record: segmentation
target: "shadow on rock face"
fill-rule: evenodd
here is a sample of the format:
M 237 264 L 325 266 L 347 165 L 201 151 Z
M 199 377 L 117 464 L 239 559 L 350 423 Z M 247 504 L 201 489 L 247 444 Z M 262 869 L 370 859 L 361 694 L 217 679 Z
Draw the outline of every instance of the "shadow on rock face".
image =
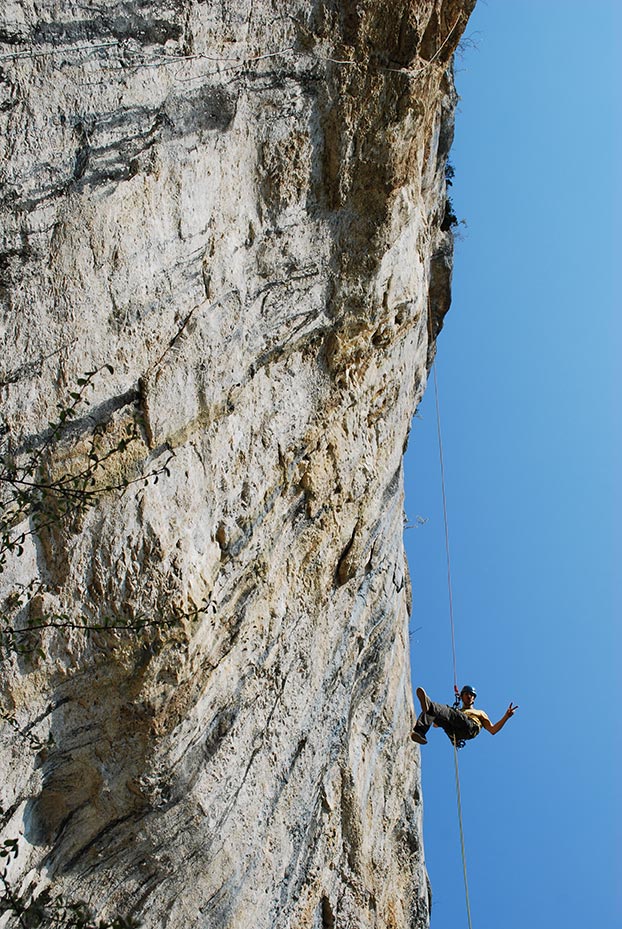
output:
M 28 802 L 25 814 L 26 838 L 33 845 L 53 845 L 70 826 L 72 821 L 81 820 L 84 826 L 89 819 L 94 826 L 94 820 L 98 819 L 97 812 L 101 807 L 103 782 L 100 774 L 91 765 L 67 757 L 55 762 L 52 755 L 52 761 L 44 763 L 43 787 L 40 794 Z
M 55 711 L 52 729 L 54 743 L 41 760 L 42 786 L 39 794 L 28 801 L 24 815 L 25 837 L 33 845 L 49 849 L 45 864 L 53 871 L 68 869 L 79 863 L 85 866 L 99 851 L 103 836 L 107 845 L 113 839 L 115 826 L 145 813 L 150 808 L 150 800 L 141 782 L 149 739 L 149 718 L 130 702 L 115 701 L 108 690 L 100 702 L 94 698 L 60 703 Z

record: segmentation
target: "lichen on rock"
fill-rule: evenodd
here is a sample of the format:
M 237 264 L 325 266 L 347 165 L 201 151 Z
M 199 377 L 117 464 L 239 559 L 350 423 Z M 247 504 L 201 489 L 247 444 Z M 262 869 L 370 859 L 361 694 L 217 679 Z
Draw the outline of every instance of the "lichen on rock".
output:
M 455 98 L 450 61 L 475 0 L 397 0 L 207 3 L 196 0 L 108 0 L 99 4 L 14 0 L 0 13 L 1 278 L 2 605 L 2 836 L 19 839 L 5 878 L 25 907 L 43 891 L 83 900 L 104 919 L 123 913 L 150 927 L 426 927 L 430 899 L 422 849 L 418 751 L 408 738 L 412 718 L 408 650 L 409 582 L 403 547 L 403 451 L 450 297 L 452 238 L 445 229 L 445 161 L 451 144 Z

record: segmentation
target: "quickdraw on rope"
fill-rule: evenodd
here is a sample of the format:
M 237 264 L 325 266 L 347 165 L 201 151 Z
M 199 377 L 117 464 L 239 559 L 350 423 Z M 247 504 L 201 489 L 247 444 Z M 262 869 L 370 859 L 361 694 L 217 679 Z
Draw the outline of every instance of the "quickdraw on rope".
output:
M 434 364 L 433 371 L 440 467 L 444 525 L 448 589 L 454 684 L 454 707 L 458 708 L 460 704 L 460 694 L 457 681 L 457 667 L 451 574 L 449 538 L 444 464 L 441 429 L 440 408 L 436 364 Z M 468 928 L 472 929 L 466 858 L 463 823 L 460 785 L 458 761 L 458 749 L 464 747 L 466 741 L 457 739 L 454 735 L 451 739 L 454 751 L 455 776 L 461 851 L 465 891 Z

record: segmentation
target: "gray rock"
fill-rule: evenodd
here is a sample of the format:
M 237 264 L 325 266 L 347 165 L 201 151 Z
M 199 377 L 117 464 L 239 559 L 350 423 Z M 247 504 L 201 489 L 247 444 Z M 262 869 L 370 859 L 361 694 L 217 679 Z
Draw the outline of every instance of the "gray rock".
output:
M 20 840 L 6 878 L 26 903 L 44 891 L 86 901 L 101 918 L 131 914 L 148 927 L 425 927 L 430 901 L 422 851 L 419 751 L 408 738 L 413 715 L 408 652 L 409 579 L 403 548 L 403 451 L 450 296 L 452 233 L 445 231 L 445 163 L 453 129 L 451 58 L 474 0 L 375 0 L 358 4 L 107 0 L 103 3 L 11 0 L 0 15 L 1 230 L 0 255 L 3 543 L 2 836 Z

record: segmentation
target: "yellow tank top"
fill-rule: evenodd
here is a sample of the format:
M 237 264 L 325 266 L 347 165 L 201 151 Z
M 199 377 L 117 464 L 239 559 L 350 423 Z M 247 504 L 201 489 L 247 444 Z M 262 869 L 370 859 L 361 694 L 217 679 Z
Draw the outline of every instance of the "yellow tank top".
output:
M 484 721 L 491 722 L 485 711 L 473 708 L 463 709 L 460 711 L 470 719 L 475 722 L 479 729 L 481 730 Z

